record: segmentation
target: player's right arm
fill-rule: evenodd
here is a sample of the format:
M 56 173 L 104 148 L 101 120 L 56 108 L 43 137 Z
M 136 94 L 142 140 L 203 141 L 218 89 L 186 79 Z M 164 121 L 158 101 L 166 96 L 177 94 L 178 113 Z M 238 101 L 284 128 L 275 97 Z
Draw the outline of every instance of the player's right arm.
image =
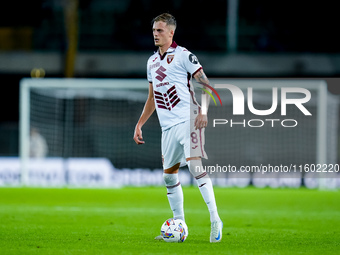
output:
M 146 143 L 143 141 L 142 132 L 142 127 L 146 122 L 152 114 L 154 112 L 155 108 L 154 97 L 153 99 L 154 94 L 153 90 L 153 86 L 151 82 L 149 82 L 149 92 L 148 97 L 144 106 L 143 112 L 142 113 L 136 125 L 133 138 L 137 145 Z

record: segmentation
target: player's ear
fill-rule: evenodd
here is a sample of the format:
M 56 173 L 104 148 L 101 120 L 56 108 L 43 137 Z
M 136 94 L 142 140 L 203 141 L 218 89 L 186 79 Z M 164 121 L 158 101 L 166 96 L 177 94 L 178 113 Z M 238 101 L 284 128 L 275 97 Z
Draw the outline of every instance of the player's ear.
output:
M 175 30 L 176 29 L 172 26 L 170 26 L 170 33 L 173 37 L 174 36 Z
M 174 29 L 171 29 L 170 32 L 173 37 L 174 35 L 174 31 L 175 33 Z

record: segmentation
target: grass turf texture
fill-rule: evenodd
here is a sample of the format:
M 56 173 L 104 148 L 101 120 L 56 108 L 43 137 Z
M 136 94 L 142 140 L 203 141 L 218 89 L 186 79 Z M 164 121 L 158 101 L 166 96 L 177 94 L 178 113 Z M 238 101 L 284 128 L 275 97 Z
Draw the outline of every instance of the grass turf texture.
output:
M 183 243 L 167 243 L 153 239 L 160 231 L 161 224 L 172 215 L 167 201 L 165 188 L 148 187 L 148 188 L 98 189 L 46 189 L 24 188 L 0 188 L 0 254 L 165 254 L 320 254 L 339 254 L 340 248 L 340 192 L 299 189 L 258 189 L 250 187 L 245 189 L 223 188 L 215 188 L 215 193 L 221 218 L 224 222 L 224 230 L 222 243 L 209 244 L 210 224 L 208 211 L 197 187 L 184 187 L 186 220 L 189 230 L 188 239 Z

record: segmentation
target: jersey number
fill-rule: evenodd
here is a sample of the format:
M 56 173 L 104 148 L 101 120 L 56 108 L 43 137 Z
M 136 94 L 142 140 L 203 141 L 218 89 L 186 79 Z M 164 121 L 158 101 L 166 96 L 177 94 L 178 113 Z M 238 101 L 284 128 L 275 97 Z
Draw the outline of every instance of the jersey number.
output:
M 191 139 L 192 143 L 197 144 L 195 143 L 199 143 L 198 142 L 197 134 L 194 132 L 192 132 L 191 135 Z

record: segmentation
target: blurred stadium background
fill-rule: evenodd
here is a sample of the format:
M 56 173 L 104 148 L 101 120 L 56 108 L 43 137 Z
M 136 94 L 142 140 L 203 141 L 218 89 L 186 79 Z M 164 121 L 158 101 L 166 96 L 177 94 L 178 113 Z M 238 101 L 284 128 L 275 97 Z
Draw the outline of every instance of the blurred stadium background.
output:
M 178 26 L 175 37 L 177 43 L 188 48 L 197 55 L 208 77 L 220 78 L 279 77 L 294 77 L 337 78 L 340 73 L 340 39 L 337 35 L 338 28 L 337 10 L 333 5 L 333 1 L 311 2 L 302 1 L 236 0 L 187 1 L 177 0 L 160 3 L 154 0 L 36 0 L 19 3 L 13 0 L 4 2 L 0 11 L 0 75 L 2 87 L 0 105 L 1 109 L 0 122 L 0 156 L 19 156 L 19 83 L 22 78 L 34 77 L 117 78 L 146 78 L 146 61 L 155 48 L 152 40 L 151 19 L 162 12 L 170 12 L 177 18 Z M 340 87 L 329 79 L 328 90 L 334 94 L 340 94 Z M 130 133 L 121 136 L 131 137 Z

